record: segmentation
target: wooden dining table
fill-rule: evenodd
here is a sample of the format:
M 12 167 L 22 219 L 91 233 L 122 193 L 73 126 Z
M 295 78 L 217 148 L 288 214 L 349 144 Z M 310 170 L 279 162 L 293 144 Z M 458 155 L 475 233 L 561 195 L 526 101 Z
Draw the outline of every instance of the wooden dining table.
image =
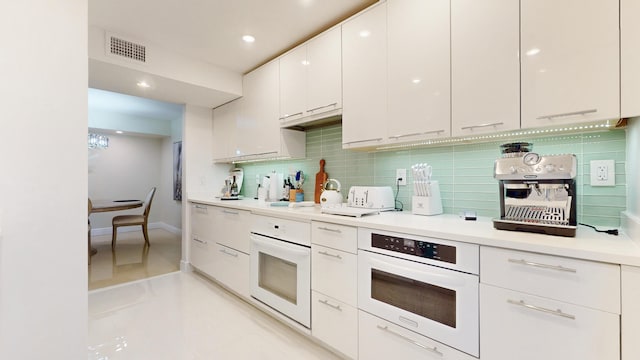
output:
M 96 213 L 125 210 L 137 208 L 143 205 L 143 200 L 96 200 L 92 202 L 92 208 L 91 213 Z
M 96 213 L 101 213 L 106 212 L 126 210 L 138 208 L 142 206 L 144 202 L 141 200 L 96 200 L 91 202 L 91 211 L 89 215 Z M 91 246 L 90 250 L 90 254 L 93 255 L 97 254 L 97 249 Z

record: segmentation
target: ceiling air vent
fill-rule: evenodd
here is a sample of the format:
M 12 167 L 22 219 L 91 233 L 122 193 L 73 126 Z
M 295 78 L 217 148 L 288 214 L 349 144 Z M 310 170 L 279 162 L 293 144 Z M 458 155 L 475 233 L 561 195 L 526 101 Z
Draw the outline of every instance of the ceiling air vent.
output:
M 114 55 L 126 58 L 137 62 L 146 63 L 146 46 L 130 41 L 121 38 L 112 34 L 107 33 L 107 51 L 109 55 Z

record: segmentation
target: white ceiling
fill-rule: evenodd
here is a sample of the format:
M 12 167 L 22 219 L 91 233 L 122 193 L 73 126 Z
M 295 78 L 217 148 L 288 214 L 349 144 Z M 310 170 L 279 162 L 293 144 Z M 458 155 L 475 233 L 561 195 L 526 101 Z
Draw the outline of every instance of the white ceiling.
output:
M 124 36 L 128 36 L 160 45 L 166 50 L 237 72 L 246 73 L 354 13 L 379 0 L 134 0 L 89 0 L 89 24 Z M 120 113 L 126 112 L 150 119 L 155 118 L 164 118 L 163 111 L 170 111 L 160 102 L 142 102 L 138 105 L 131 101 L 133 97 L 103 91 L 89 92 L 89 107 L 104 106 Z M 110 83 L 103 79 L 90 79 L 91 82 L 109 83 L 108 90 L 121 91 L 130 85 L 128 81 L 111 78 Z M 183 103 L 175 90 L 173 93 L 149 95 L 148 97 Z M 252 34 L 257 40 L 251 44 L 246 44 L 240 38 L 246 34 Z M 202 96 L 211 96 L 207 92 Z

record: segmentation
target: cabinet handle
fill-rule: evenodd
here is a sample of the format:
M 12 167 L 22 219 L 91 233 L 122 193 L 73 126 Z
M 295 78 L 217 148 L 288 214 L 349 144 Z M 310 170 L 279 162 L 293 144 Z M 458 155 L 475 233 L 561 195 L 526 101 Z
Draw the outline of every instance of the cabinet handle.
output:
M 341 233 L 341 230 L 339 229 L 333 229 L 325 227 L 318 227 L 318 229 L 328 231 L 330 232 Z
M 561 117 L 576 115 L 583 115 L 597 112 L 597 109 L 590 109 L 586 110 L 571 112 L 556 114 L 542 116 L 535 118 L 538 119 L 550 119 L 554 118 Z
M 518 301 L 509 299 L 506 301 L 511 304 L 524 307 L 530 309 L 542 312 L 549 314 L 558 316 L 566 318 L 573 320 L 575 320 L 575 316 L 573 315 L 562 312 L 560 309 L 554 310 L 549 309 L 529 304 L 526 303 L 522 300 Z
M 330 307 L 335 309 L 339 311 L 343 311 L 342 310 L 340 306 L 341 305 L 336 305 L 330 304 L 328 300 L 318 300 L 318 302 L 319 302 Z
M 198 242 L 202 244 L 207 244 L 207 242 L 199 239 L 197 237 L 193 237 L 192 239 L 197 242 Z
M 334 103 L 322 106 L 307 110 L 307 112 L 312 112 L 321 109 L 337 105 L 337 102 L 334 102 Z
M 322 255 L 323 255 L 336 258 L 338 259 L 342 259 L 342 256 L 338 254 L 332 254 L 325 251 L 319 251 L 318 253 Z
M 227 249 L 223 249 L 219 250 L 219 251 L 227 255 L 232 256 L 237 258 L 238 256 L 238 254 L 236 253 L 231 253 L 227 251 L 225 250 Z
M 390 329 L 386 326 L 377 325 L 377 328 L 393 335 L 410 343 L 423 349 L 431 352 L 440 356 L 444 356 L 445 355 L 436 348 L 438 347 L 431 347 L 427 346 L 407 337 Z
M 564 267 L 560 265 L 551 265 L 533 262 L 527 261 L 523 259 L 508 259 L 509 262 L 523 265 L 541 268 L 554 270 L 566 272 L 576 273 L 577 271 L 576 269 Z
M 353 144 L 365 142 L 374 141 L 380 141 L 384 139 L 382 138 L 371 138 L 373 139 L 368 139 L 355 141 L 343 143 L 346 144 Z
M 296 115 L 301 115 L 304 113 L 302 112 L 298 112 L 298 113 L 287 115 L 286 115 L 282 117 L 280 117 L 280 120 L 285 120 L 291 117 L 298 116 Z
M 401 135 L 398 135 L 390 136 L 390 138 L 394 138 L 395 139 L 405 137 L 421 135 L 433 134 L 434 133 L 436 134 L 445 132 L 445 130 L 436 130 L 432 131 L 424 132 L 419 132 Z
M 488 127 L 495 126 L 504 125 L 504 123 L 502 122 L 498 122 L 494 123 L 490 123 L 477 125 L 473 125 L 469 126 L 461 127 L 461 130 L 466 130 L 471 129 Z
M 196 209 L 207 210 L 207 206 L 198 205 L 194 205 L 194 206 Z
M 239 212 L 232 211 L 226 210 L 222 210 L 222 212 L 226 214 L 239 215 Z

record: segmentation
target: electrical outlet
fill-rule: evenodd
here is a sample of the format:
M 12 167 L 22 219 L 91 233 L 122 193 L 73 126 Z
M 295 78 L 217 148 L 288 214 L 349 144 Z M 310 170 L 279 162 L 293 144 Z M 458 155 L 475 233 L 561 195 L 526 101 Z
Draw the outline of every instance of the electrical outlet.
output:
M 256 174 L 256 185 L 259 185 L 261 182 L 260 175 L 258 174 Z
M 615 186 L 615 160 L 591 160 L 590 163 L 590 172 L 591 186 Z
M 396 169 L 396 180 L 398 185 L 401 185 L 406 186 L 407 184 L 407 174 L 406 169 Z M 397 180 L 400 179 L 402 180 Z

